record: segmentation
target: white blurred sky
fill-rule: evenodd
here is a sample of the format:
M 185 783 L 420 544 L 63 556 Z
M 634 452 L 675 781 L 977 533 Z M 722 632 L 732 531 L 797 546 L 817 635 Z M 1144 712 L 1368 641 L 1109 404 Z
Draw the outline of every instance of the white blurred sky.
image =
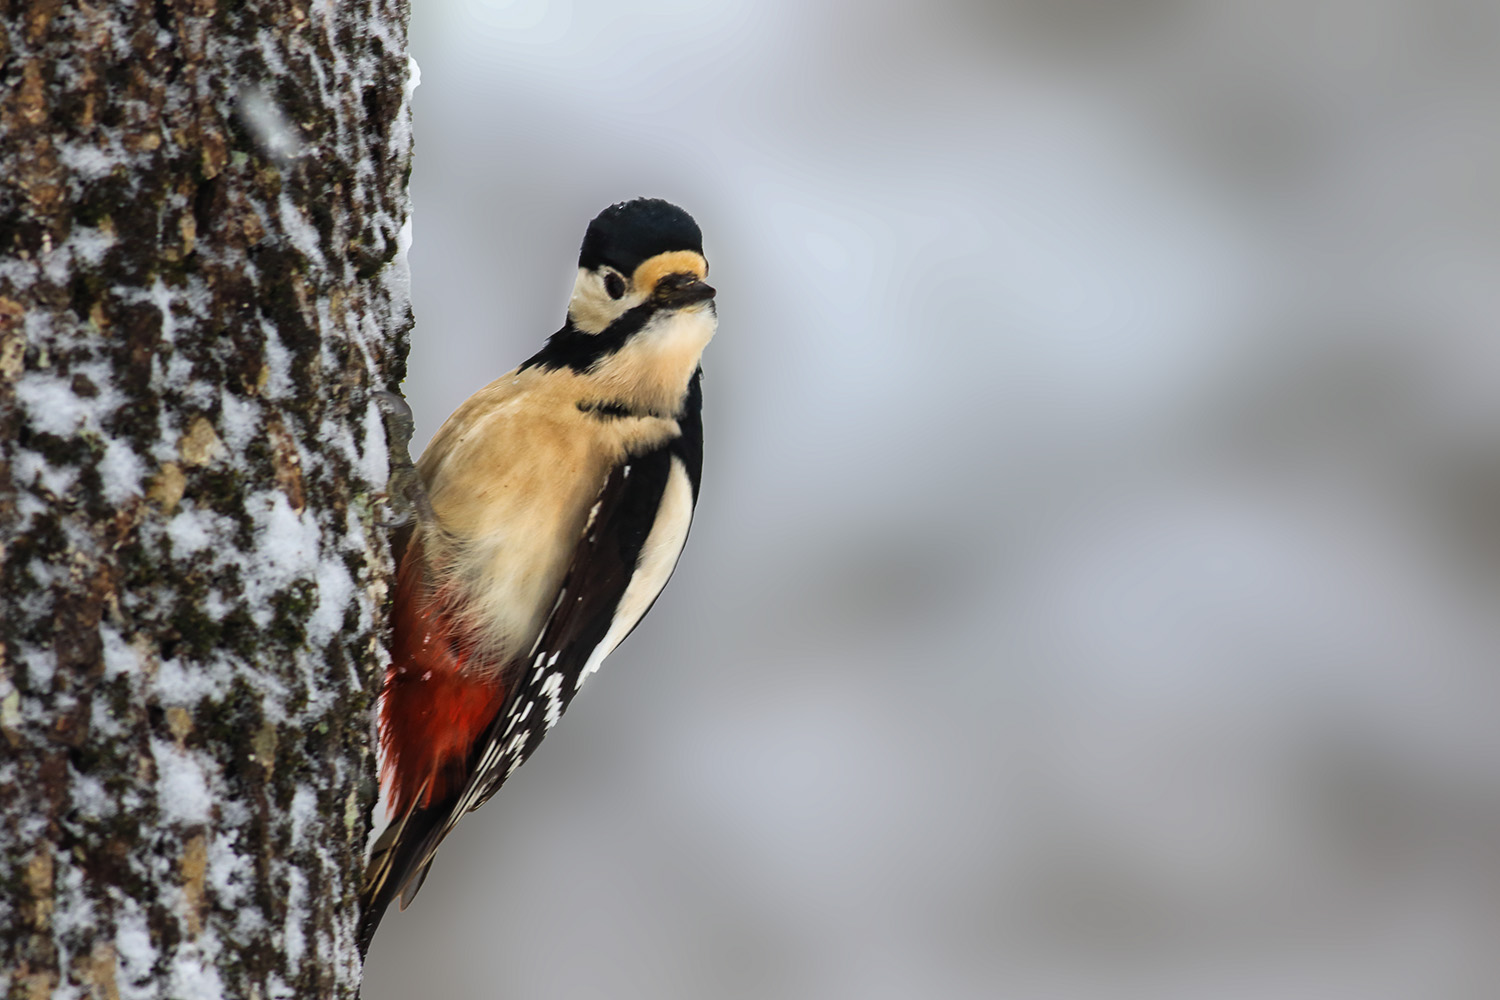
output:
M 418 319 L 407 386 L 424 440 L 463 397 L 531 353 L 560 324 L 583 226 L 605 204 L 642 193 L 674 199 L 702 223 L 722 320 L 706 358 L 706 479 L 692 538 L 674 583 L 531 763 L 447 844 L 414 907 L 388 917 L 373 946 L 364 995 L 655 998 L 1475 998 L 1500 995 L 1500 700 L 1494 608 L 1500 567 L 1499 78 L 1495 3 L 1041 2 L 626 4 L 417 0 L 410 43 L 424 75 L 416 97 L 414 292 Z

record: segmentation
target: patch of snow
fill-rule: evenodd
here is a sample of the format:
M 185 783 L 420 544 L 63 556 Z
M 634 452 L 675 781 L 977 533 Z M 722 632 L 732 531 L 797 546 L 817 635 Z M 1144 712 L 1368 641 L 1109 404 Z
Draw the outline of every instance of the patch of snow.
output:
M 157 308 L 161 317 L 160 338 L 163 343 L 170 344 L 174 342 L 176 321 L 173 311 L 173 295 L 159 276 L 154 279 L 150 289 L 143 295 L 139 296 Z
M 25 616 L 31 618 L 37 618 L 50 613 L 51 604 L 48 592 L 41 589 L 33 589 L 14 598 L 19 611 Z
M 165 740 L 153 739 L 151 745 L 158 772 L 157 785 L 159 809 L 166 820 L 189 824 L 201 824 L 207 822 L 213 801 L 203 769 L 198 758 Z
M 107 699 L 97 697 L 92 703 L 90 714 L 90 726 L 94 737 L 108 740 L 126 735 L 129 731 L 120 718 L 112 709 Z
M 330 557 L 323 559 L 317 570 L 318 604 L 308 623 L 308 646 L 318 651 L 341 633 L 346 610 L 356 591 L 355 584 L 340 558 Z
M 176 416 L 172 408 L 164 406 L 158 409 L 156 433 L 149 449 L 149 457 L 158 464 L 178 461 L 177 442 L 183 430 L 176 421 Z
M 278 202 L 278 212 L 282 229 L 292 246 L 320 268 L 326 267 L 319 242 L 319 236 L 315 227 L 307 220 L 302 211 L 291 199 L 288 193 L 282 192 Z
M 290 967 L 295 967 L 302 960 L 306 947 L 304 924 L 308 916 L 306 906 L 307 889 L 305 876 L 296 868 L 288 867 L 286 871 L 287 881 L 285 900 L 286 906 L 286 920 L 283 933 L 283 954 Z
M 368 484 L 375 489 L 383 489 L 389 479 L 390 467 L 388 444 L 382 413 L 372 398 L 367 405 L 364 417 L 363 454 L 357 469 Z
M 222 1000 L 225 996 L 222 980 L 211 956 L 203 953 L 199 943 L 189 941 L 181 944 L 174 955 L 170 975 L 169 995 L 176 1000 Z
M 274 325 L 263 321 L 262 330 L 264 337 L 264 359 L 267 369 L 267 379 L 263 391 L 263 396 L 268 399 L 282 399 L 295 396 L 296 392 L 291 376 L 291 353 L 286 347 Z
M 192 707 L 205 698 L 222 698 L 227 692 L 235 671 L 219 664 L 209 665 L 186 663 L 176 657 L 164 660 L 158 668 L 151 687 L 157 701 L 164 706 Z
M 145 470 L 141 459 L 127 443 L 117 438 L 106 438 L 105 449 L 98 467 L 102 482 L 104 497 L 110 504 L 119 505 L 142 492 L 141 485 Z
M 287 75 L 289 71 L 282 54 L 282 46 L 281 41 L 276 33 L 268 29 L 263 28 L 257 34 L 257 48 L 263 59 L 267 68 L 273 76 L 279 77 Z
M 36 344 L 66 346 L 70 335 L 69 331 L 55 330 L 52 317 L 46 310 L 30 310 L 25 317 L 26 342 Z M 32 280 L 39 266 L 39 262 L 35 259 L 21 268 L 28 281 Z
M 140 669 L 140 655 L 110 623 L 102 622 L 99 627 L 102 646 L 102 653 L 105 680 L 111 680 L 122 675 L 135 672 Z
M 403 89 L 403 96 L 406 101 L 410 101 L 416 88 L 421 84 L 421 71 L 416 59 L 408 53 L 408 77 Z
M 93 227 L 76 227 L 71 233 L 64 246 L 76 260 L 91 266 L 97 265 L 103 258 L 107 251 L 117 243 L 116 237 L 108 231 Z
M 56 657 L 54 651 L 29 644 L 21 644 L 18 659 L 27 671 L 28 682 L 27 687 L 33 691 L 47 690 L 51 684 L 56 671 Z
M 91 819 L 101 819 L 114 815 L 117 810 L 117 804 L 114 797 L 107 792 L 102 782 L 92 775 L 76 773 L 72 776 L 71 795 L 74 807 L 83 817 Z
M 81 180 L 95 180 L 106 176 L 114 170 L 116 166 L 125 166 L 125 160 L 116 152 L 112 152 L 101 149 L 96 143 L 79 141 L 63 143 L 58 148 L 58 157 L 63 166 Z
M 255 884 L 256 878 L 252 856 L 244 854 L 237 850 L 232 839 L 226 836 L 216 836 L 210 843 L 208 849 L 207 882 L 213 889 L 219 905 L 234 911 L 245 904 L 247 891 Z
M 45 249 L 48 245 L 44 236 L 44 250 L 39 262 L 45 279 L 55 285 L 67 285 L 72 277 L 73 257 L 65 243 Z
M 16 399 L 27 411 L 28 421 L 33 428 L 61 437 L 71 437 L 81 428 L 90 427 L 98 399 L 85 399 L 77 395 L 70 386 L 70 377 L 60 376 L 37 370 L 26 370 L 14 384 Z
M 203 611 L 215 622 L 221 622 L 227 614 L 234 609 L 236 602 L 229 600 L 218 590 L 210 590 L 204 596 L 200 606 Z
M 407 215 L 399 230 L 397 238 L 397 252 L 383 270 L 381 276 L 383 282 L 395 308 L 400 312 L 410 305 L 411 276 L 409 254 L 413 241 L 413 215 L 409 208 Z
M 300 133 L 288 119 L 280 106 L 264 91 L 258 88 L 248 88 L 241 91 L 236 101 L 235 112 L 247 129 L 263 156 L 281 166 L 300 155 L 304 146 Z
M 31 583 L 42 588 L 50 588 L 68 580 L 68 567 L 50 559 L 32 559 L 26 565 L 26 571 L 31 577 Z
M 44 490 L 57 497 L 65 496 L 77 482 L 78 470 L 73 466 L 53 467 L 40 453 L 23 449 L 17 451 L 13 460 L 13 476 L 17 483 L 26 485 L 34 482 Z M 47 509 L 45 505 L 40 505 L 34 513 L 41 513 Z
M 201 396 L 203 389 L 192 376 L 193 365 L 191 359 L 185 354 L 175 352 L 163 361 L 159 354 L 152 361 L 162 365 L 161 379 L 164 385 L 190 397 L 190 401 L 200 406 L 204 405 Z
M 361 458 L 349 425 L 342 419 L 337 420 L 330 418 L 324 420 L 319 428 L 317 437 L 323 444 L 324 454 L 334 453 L 345 459 L 350 465 L 359 469 Z M 332 366 L 335 362 L 331 356 L 326 356 L 324 362 Z
M 257 623 L 267 625 L 272 618 L 271 597 L 300 579 L 311 581 L 320 567 L 319 554 L 320 529 L 311 511 L 295 512 L 284 494 L 278 490 L 262 491 L 247 498 L 244 505 L 254 521 L 256 549 L 245 557 L 246 600 Z
M 127 402 L 121 391 L 113 385 L 107 364 L 100 362 L 76 365 L 71 372 L 63 376 L 50 370 L 29 369 L 13 383 L 17 402 L 25 409 L 27 422 L 33 427 L 46 433 L 67 438 L 84 432 L 104 439 L 103 420 Z M 82 395 L 73 388 L 74 379 L 84 377 L 93 385 L 92 395 Z M 51 483 L 45 483 L 57 495 L 62 495 Z
M 225 548 L 234 531 L 234 524 L 229 518 L 211 511 L 198 509 L 194 506 L 186 506 L 165 523 L 165 531 L 171 544 L 173 557 L 181 558 L 211 547 Z
M 237 395 L 222 388 L 219 395 L 220 411 L 218 422 L 221 438 L 230 452 L 237 455 L 242 454 L 260 434 L 261 424 L 261 406 L 257 401 Z
M 246 801 L 238 798 L 221 798 L 218 803 L 221 828 L 229 829 L 251 821 L 252 812 Z
M 60 943 L 92 930 L 99 923 L 95 905 L 88 891 L 89 886 L 83 870 L 74 863 L 72 858 L 63 855 L 58 858 L 55 874 L 55 907 L 53 913 L 53 930 Z M 53 998 L 60 997 L 59 993 L 54 993 Z
M 48 820 L 43 816 L 35 814 L 28 814 L 21 817 L 16 826 L 17 839 L 23 842 L 28 841 L 40 841 L 46 835 L 48 827 Z
M 291 824 L 290 838 L 293 849 L 307 846 L 306 839 L 306 831 L 315 825 L 319 811 L 316 793 L 310 788 L 304 785 L 299 787 L 295 793 L 288 811 Z
M 123 897 L 115 914 L 116 931 L 114 945 L 119 964 L 117 987 L 123 1000 L 145 1000 L 158 996 L 153 972 L 157 957 L 146 916 L 139 908 L 139 904 L 128 897 Z
M 263 933 L 267 927 L 267 923 L 262 913 L 253 907 L 243 907 L 237 910 L 234 927 L 235 933 L 241 937 L 246 938 Z

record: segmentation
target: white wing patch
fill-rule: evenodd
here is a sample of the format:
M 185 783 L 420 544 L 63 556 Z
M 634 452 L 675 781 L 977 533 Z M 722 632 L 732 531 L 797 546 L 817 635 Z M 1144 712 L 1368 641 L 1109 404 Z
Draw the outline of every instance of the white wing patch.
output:
M 575 692 L 637 624 L 661 592 L 673 571 L 685 544 L 693 512 L 693 500 L 691 483 L 684 464 L 674 454 L 655 521 L 645 541 L 632 576 L 617 608 L 605 637 L 593 651 L 575 683 Z

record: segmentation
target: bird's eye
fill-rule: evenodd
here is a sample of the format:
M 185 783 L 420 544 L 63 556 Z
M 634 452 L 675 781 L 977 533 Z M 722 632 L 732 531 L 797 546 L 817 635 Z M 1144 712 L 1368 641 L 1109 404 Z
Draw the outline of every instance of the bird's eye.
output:
M 605 275 L 604 283 L 606 291 L 612 299 L 618 299 L 622 297 L 625 291 L 625 284 L 622 278 L 617 273 L 611 272 Z

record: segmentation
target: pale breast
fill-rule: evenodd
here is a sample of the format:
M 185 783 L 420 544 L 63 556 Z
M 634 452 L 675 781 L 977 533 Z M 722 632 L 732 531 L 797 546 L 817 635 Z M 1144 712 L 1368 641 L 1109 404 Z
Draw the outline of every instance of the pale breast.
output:
M 483 668 L 498 670 L 512 657 L 526 652 L 546 621 L 592 504 L 610 469 L 626 455 L 679 433 L 675 421 L 652 418 L 598 419 L 578 409 L 581 387 L 570 373 L 528 371 L 508 374 L 475 395 L 446 422 L 419 462 L 442 533 L 431 546 L 436 582 L 458 589 L 469 627 L 481 644 Z

